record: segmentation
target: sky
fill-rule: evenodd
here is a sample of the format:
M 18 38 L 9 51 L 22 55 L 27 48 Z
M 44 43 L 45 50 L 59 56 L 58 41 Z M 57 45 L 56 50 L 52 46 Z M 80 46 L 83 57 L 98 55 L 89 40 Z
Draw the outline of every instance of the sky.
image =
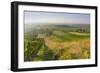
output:
M 34 24 L 39 23 L 51 23 L 58 24 L 56 23 L 60 24 L 58 23 L 67 24 L 90 24 L 90 14 L 80 13 L 69 13 L 65 12 L 67 13 L 61 12 L 45 12 L 31 11 L 24 11 L 24 20 L 25 24 L 32 24 L 36 23 Z

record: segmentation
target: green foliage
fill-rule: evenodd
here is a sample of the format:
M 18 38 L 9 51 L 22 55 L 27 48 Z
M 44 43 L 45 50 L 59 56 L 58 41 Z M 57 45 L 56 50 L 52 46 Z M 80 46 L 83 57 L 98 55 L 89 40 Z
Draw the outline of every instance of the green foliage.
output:
M 24 49 L 25 47 L 24 51 L 25 49 L 24 54 L 24 59 L 25 57 L 24 61 L 36 61 L 49 60 L 53 60 L 54 58 L 53 52 L 50 50 L 49 49 L 45 44 L 43 40 L 44 39 L 32 39 L 35 41 L 31 41 L 25 40 L 24 42 L 25 44 Z

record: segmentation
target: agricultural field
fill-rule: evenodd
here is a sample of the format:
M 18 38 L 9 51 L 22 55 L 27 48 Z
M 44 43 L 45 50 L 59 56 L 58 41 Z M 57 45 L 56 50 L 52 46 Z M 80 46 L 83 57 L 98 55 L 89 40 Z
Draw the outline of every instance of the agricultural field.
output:
M 42 61 L 59 60 L 66 60 L 83 59 L 89 59 L 90 57 L 90 28 L 89 24 L 71 24 L 73 25 L 65 24 L 42 24 L 44 25 L 40 24 L 34 25 L 35 24 L 30 24 L 29 26 L 25 25 L 24 38 L 24 61 Z

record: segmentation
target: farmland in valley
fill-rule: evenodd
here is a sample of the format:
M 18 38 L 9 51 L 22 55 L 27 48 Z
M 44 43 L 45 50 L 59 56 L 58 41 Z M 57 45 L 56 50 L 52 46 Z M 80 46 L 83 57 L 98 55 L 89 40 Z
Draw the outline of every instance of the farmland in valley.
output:
M 90 57 L 90 28 L 89 24 L 82 24 L 84 25 L 80 24 L 52 24 L 46 23 L 48 24 L 38 24 L 36 25 L 32 24 L 26 25 L 25 23 L 24 40 L 24 61 L 42 61 L 59 60 L 66 60 L 83 59 L 89 59 Z

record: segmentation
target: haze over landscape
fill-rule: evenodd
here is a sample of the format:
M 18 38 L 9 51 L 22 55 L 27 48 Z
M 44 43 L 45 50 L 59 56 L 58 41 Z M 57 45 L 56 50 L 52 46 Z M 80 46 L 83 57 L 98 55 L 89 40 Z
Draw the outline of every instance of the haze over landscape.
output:
M 30 24 L 35 23 L 51 23 L 55 24 L 59 23 L 66 24 L 90 24 L 90 14 L 86 14 L 82 13 L 84 14 L 80 13 L 82 14 L 78 13 L 63 13 L 57 12 L 59 13 L 55 12 L 34 12 L 26 11 L 24 12 L 25 16 L 24 14 L 25 18 L 25 24 L 29 24 L 32 23 Z

